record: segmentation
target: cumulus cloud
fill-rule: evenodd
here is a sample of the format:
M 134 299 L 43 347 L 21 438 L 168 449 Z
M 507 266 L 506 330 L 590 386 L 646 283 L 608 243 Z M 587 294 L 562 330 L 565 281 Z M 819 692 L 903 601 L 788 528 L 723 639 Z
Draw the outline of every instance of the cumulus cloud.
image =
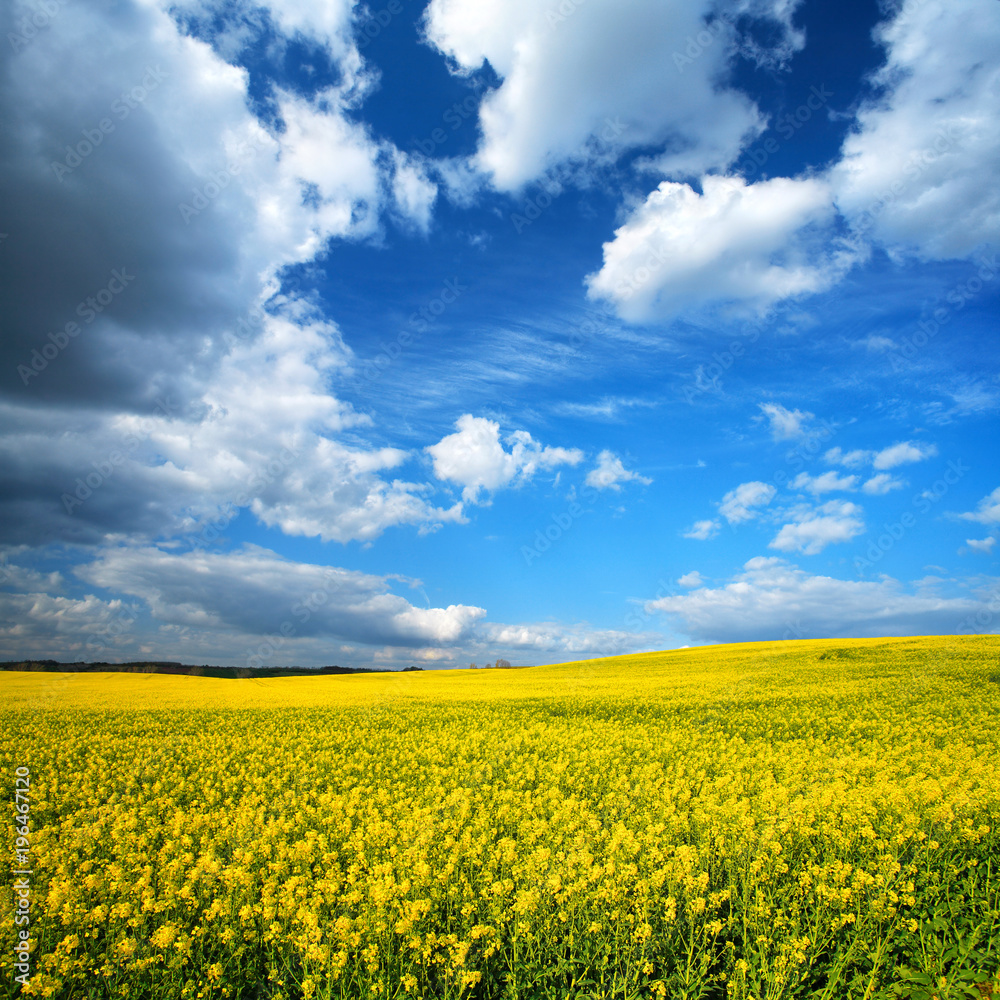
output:
M 438 479 L 453 482 L 463 486 L 463 498 L 469 502 L 478 502 L 481 491 L 491 492 L 531 478 L 538 469 L 549 469 L 564 464 L 575 465 L 584 459 L 582 450 L 557 447 L 542 447 L 525 431 L 515 431 L 504 439 L 512 448 L 506 451 L 500 441 L 500 423 L 466 413 L 456 421 L 456 431 L 426 449 L 432 460 L 434 473 Z
M 460 505 L 441 511 L 430 499 L 433 487 L 395 476 L 407 457 L 401 450 L 365 444 L 364 429 L 372 421 L 331 395 L 330 379 L 352 361 L 336 327 L 307 302 L 275 295 L 284 266 L 309 261 L 333 239 L 375 239 L 386 212 L 426 229 L 435 191 L 419 166 L 357 122 L 356 103 L 371 81 L 352 39 L 351 3 L 322 4 L 309 13 L 284 3 L 230 5 L 215 27 L 216 5 L 193 0 L 172 6 L 128 1 L 113 6 L 68 5 L 36 44 L 6 47 L 0 55 L 0 101 L 8 114 L 0 167 L 0 198 L 7 207 L 7 262 L 0 275 L 7 333 L 0 348 L 0 416 L 5 482 L 0 491 L 0 523 L 6 540 L 98 542 L 108 531 L 143 537 L 193 530 L 236 505 L 289 533 L 339 540 L 372 539 L 392 524 L 414 524 L 425 530 L 462 516 Z M 253 113 L 249 74 L 233 63 L 241 48 L 265 36 L 277 51 L 295 38 L 322 45 L 340 75 L 337 84 L 294 93 L 275 87 L 265 117 Z M 41 365 L 31 360 L 75 319 L 79 326 L 69 346 Z M 0 12 L 0 27 L 13 26 L 29 6 L 18 2 Z M 111 126 L 96 147 L 83 134 L 104 120 Z
M 64 577 L 57 571 L 46 573 L 11 562 L 10 555 L 17 555 L 25 550 L 24 546 L 0 552 L 0 588 L 9 588 L 22 592 L 35 592 L 58 593 L 64 589 Z
M 487 649 L 504 649 L 526 653 L 564 654 L 568 658 L 573 655 L 618 655 L 650 649 L 662 640 L 660 636 L 612 629 L 600 629 L 585 624 L 569 626 L 558 623 L 537 623 L 513 625 L 484 623 L 477 630 L 477 640 Z
M 388 578 L 334 567 L 291 562 L 266 549 L 248 545 L 232 553 L 172 553 L 153 547 L 106 549 L 93 562 L 77 568 L 76 574 L 87 583 L 141 599 L 157 622 L 198 627 L 210 626 L 237 635 L 277 634 L 300 637 L 328 637 L 353 643 L 414 647 L 453 645 L 468 637 L 473 624 L 487 613 L 481 608 L 462 605 L 423 609 L 389 592 Z
M 730 302 L 761 310 L 777 301 L 827 288 L 853 261 L 852 251 L 836 245 L 832 252 L 826 227 L 833 214 L 829 191 L 821 180 L 777 178 L 749 185 L 740 177 L 707 176 L 701 179 L 701 195 L 687 184 L 663 181 L 604 246 L 603 268 L 587 278 L 589 296 L 612 302 L 621 316 L 630 321 L 670 318 L 688 308 L 715 301 Z
M 675 3 L 643 0 L 624 6 L 599 0 L 578 4 L 565 14 L 545 0 L 432 0 L 425 13 L 426 38 L 449 59 L 457 72 L 470 75 L 488 62 L 501 78 L 501 84 L 483 98 L 479 116 L 481 139 L 475 162 L 499 190 L 515 190 L 560 164 L 594 163 L 629 147 L 660 148 L 655 167 L 665 174 L 696 175 L 731 164 L 738 155 L 743 141 L 758 134 L 764 124 L 758 109 L 745 95 L 721 83 L 730 58 L 746 40 L 732 26 L 733 18 L 718 18 L 709 2 Z M 743 5 L 744 20 L 764 23 L 772 44 L 757 49 L 758 61 L 782 62 L 804 41 L 791 25 L 795 3 L 761 0 Z M 689 39 L 709 26 L 711 41 L 689 65 L 677 63 Z
M 585 484 L 598 489 L 611 489 L 618 491 L 622 482 L 635 481 L 648 485 L 652 480 L 637 473 L 626 469 L 621 460 L 609 450 L 605 449 L 599 453 L 596 466 L 587 473 Z
M 1000 46 L 1000 7 L 971 0 L 957 0 L 944 4 L 905 4 L 877 30 L 877 39 L 886 49 L 886 61 L 873 80 L 879 94 L 859 110 L 856 128 L 845 141 L 840 162 L 831 173 L 838 206 L 857 231 L 883 244 L 894 254 L 914 254 L 925 260 L 965 257 L 1000 233 L 1000 192 L 994 184 L 984 184 L 982 178 L 995 175 L 1000 164 L 1000 121 L 995 114 L 996 96 L 1000 88 L 1000 70 L 993 55 Z
M 873 242 L 898 259 L 911 254 L 926 260 L 968 257 L 995 241 L 1000 230 L 1000 191 L 981 180 L 1000 168 L 1000 126 L 994 113 L 1000 73 L 990 55 L 1000 43 L 1000 10 L 975 0 L 962 0 L 950 5 L 904 5 L 878 28 L 877 39 L 886 49 L 886 63 L 873 77 L 873 97 L 857 112 L 856 125 L 844 142 L 839 161 L 822 174 L 794 178 L 780 177 L 749 184 L 719 167 L 701 179 L 701 192 L 671 173 L 670 155 L 656 161 L 668 176 L 605 245 L 603 268 L 588 278 L 590 295 L 612 302 L 622 317 L 634 322 L 668 318 L 709 303 L 726 303 L 760 311 L 779 301 L 827 289 L 868 256 Z M 847 219 L 854 233 L 844 240 L 838 234 L 837 212 Z M 892 343 L 882 336 L 868 339 L 869 350 L 885 351 Z
M 56 399 L 65 404 L 148 407 L 156 391 L 186 383 L 197 369 L 189 360 L 199 354 L 203 372 L 224 352 L 221 343 L 202 343 L 204 336 L 218 334 L 263 293 L 259 273 L 269 265 L 268 237 L 259 232 L 252 194 L 262 176 L 276 173 L 278 142 L 246 109 L 246 74 L 220 60 L 207 46 L 181 34 L 170 18 L 154 7 L 125 4 L 111 11 L 83 4 L 59 11 L 42 43 L 4 51 L 0 95 L 8 127 L 0 169 L 0 200 L 8 206 L 9 258 L 0 278 L 7 319 L 0 387 L 8 395 L 30 403 Z M 59 355 L 38 374 L 18 370 L 47 340 L 47 332 L 63 331 L 68 322 L 81 320 L 77 305 L 107 287 L 114 269 L 130 278 L 123 291 L 82 326 L 72 345 L 72 362 Z M 225 189 L 186 222 L 178 209 L 219 172 L 227 173 Z M 88 141 L 83 132 L 105 119 L 113 128 L 84 159 Z M 145 90 L 145 99 L 132 109 L 120 95 Z M 87 253 L 78 253 L 81 231 L 87 234 Z M 150 364 L 134 364 L 138 350 Z M 240 177 L 226 172 L 231 162 Z
M 906 441 L 888 447 L 875 454 L 872 460 L 874 468 L 878 470 L 887 470 L 903 464 L 913 463 L 925 460 L 938 454 L 936 446 L 919 442 Z
M 428 177 L 425 166 L 413 158 L 397 150 L 394 153 L 394 171 L 392 181 L 392 191 L 396 209 L 403 219 L 411 221 L 415 228 L 426 233 L 430 227 L 433 207 L 438 193 L 437 185 Z
M 866 480 L 862 486 L 862 491 L 867 494 L 872 495 L 884 495 L 893 490 L 901 488 L 905 485 L 904 481 L 888 473 L 883 472 L 877 474 Z
M 0 95 L 7 119 L 7 140 L 0 155 L 0 199 L 9 207 L 5 222 L 12 252 L 0 278 L 7 319 L 0 389 L 23 400 L 58 399 L 108 407 L 148 407 L 158 391 L 189 392 L 226 352 L 222 334 L 268 295 L 282 266 L 309 260 L 332 238 L 361 239 L 375 236 L 388 206 L 423 226 L 432 192 L 413 164 L 355 120 L 352 109 L 364 74 L 353 42 L 333 47 L 341 82 L 309 94 L 273 90 L 270 119 L 260 120 L 251 110 L 250 77 L 208 44 L 190 35 L 158 4 L 128 2 L 107 8 L 84 5 L 60 10 L 41 43 L 3 49 Z M 78 304 L 107 287 L 115 270 L 134 276 L 124 291 L 87 323 L 73 344 L 72 365 L 58 357 L 36 376 L 17 369 L 70 321 L 79 320 Z M 315 30 L 323 41 L 350 38 L 350 5 L 324 5 L 324 18 L 292 18 L 290 30 Z M 7 28 L 32 7 L 17 2 L 4 8 Z M 108 131 L 95 148 L 86 137 L 103 120 Z M 87 232 L 87 254 L 77 253 L 80 232 Z M 138 351 L 149 364 L 133 363 Z
M 757 481 L 753 481 L 741 484 L 733 490 L 726 493 L 719 507 L 720 512 L 730 524 L 740 523 L 757 517 L 760 512 L 754 508 L 768 505 L 777 493 L 773 485 Z
M 694 588 L 699 587 L 704 583 L 703 579 L 698 571 L 692 571 L 678 578 L 678 584 L 683 587 L 688 588 Z
M 896 342 L 889 338 L 881 335 L 871 334 L 865 338 L 855 342 L 854 346 L 865 346 L 869 352 L 876 353 L 884 353 L 898 348 Z
M 977 522 L 988 526 L 1000 526 L 1000 486 L 985 497 L 978 503 L 975 511 L 960 514 L 961 519 Z
M 811 575 L 778 557 L 757 557 L 750 560 L 728 584 L 647 602 L 646 611 L 660 611 L 674 618 L 677 626 L 693 641 L 704 643 L 755 641 L 800 638 L 950 634 L 960 630 L 963 618 L 986 607 L 980 598 L 931 596 L 910 593 L 895 580 L 885 578 L 876 582 L 844 580 L 822 575 Z
M 849 468 L 859 468 L 869 463 L 874 453 L 866 450 L 855 449 L 845 453 L 839 446 L 827 450 L 822 459 L 829 464 L 836 464 L 843 465 Z
M 305 40 L 320 45 L 354 82 L 363 67 L 353 37 L 351 16 L 353 4 L 350 0 L 327 0 L 322 4 L 302 5 L 290 0 L 230 0 L 222 7 L 213 0 L 171 0 L 170 7 L 201 37 L 208 38 L 219 52 L 230 58 L 235 57 L 243 47 L 256 40 L 263 24 L 269 21 L 278 36 L 270 41 L 276 47 L 284 51 L 292 40 Z
M 791 515 L 794 519 L 782 526 L 769 547 L 786 552 L 797 552 L 808 555 L 819 554 L 827 545 L 848 541 L 862 533 L 865 529 L 861 516 L 863 512 L 859 506 L 847 501 L 830 501 L 815 508 L 803 507 L 795 509 Z
M 485 621 L 486 610 L 472 606 L 423 607 L 391 592 L 394 581 L 426 595 L 417 581 L 289 560 L 265 548 L 249 545 L 232 552 L 179 552 L 151 546 L 103 548 L 92 561 L 75 569 L 75 575 L 87 584 L 128 595 L 125 599 L 104 600 L 91 594 L 73 598 L 46 592 L 63 584 L 62 579 L 3 563 L 9 582 L 29 587 L 28 593 L 0 593 L 0 657 L 53 656 L 69 660 L 100 658 L 113 661 L 158 656 L 167 648 L 172 659 L 242 665 L 295 663 L 310 666 L 332 663 L 391 666 L 411 661 L 447 667 L 486 655 L 522 654 L 517 659 L 533 662 L 625 653 L 658 646 L 658 635 L 555 623 L 504 624 Z
M 1000 41 L 1000 11 L 975 0 L 902 7 L 876 31 L 887 60 L 873 78 L 873 98 L 862 105 L 837 162 L 822 174 L 748 182 L 725 173 L 767 124 L 755 105 L 739 92 L 721 85 L 736 54 L 779 64 L 805 42 L 791 24 L 794 3 L 744 3 L 741 17 L 771 22 L 773 43 L 767 48 L 704 5 L 644 1 L 626 10 L 593 0 L 564 14 L 541 0 L 433 0 L 425 15 L 427 38 L 465 75 L 489 63 L 502 79 L 480 106 L 481 141 L 474 163 L 499 189 L 511 191 L 566 164 L 595 164 L 614 159 L 631 146 L 653 150 L 640 165 L 665 178 L 605 244 L 603 266 L 587 279 L 590 296 L 611 302 L 622 317 L 635 323 L 668 318 L 713 302 L 752 310 L 828 288 L 868 254 L 872 240 L 894 254 L 914 253 L 926 259 L 968 256 L 1000 233 L 1000 193 L 980 181 L 1000 166 L 1000 128 L 992 111 L 1000 75 L 989 56 Z M 708 40 L 695 60 L 683 57 L 684 43 L 697 36 Z M 838 211 L 854 228 L 850 240 L 838 237 Z M 884 350 L 891 344 L 885 337 L 872 337 L 868 349 Z M 673 39 L 673 60 L 662 58 Z
M 253 333 L 234 340 L 189 416 L 172 411 L 169 394 L 162 412 L 152 415 L 89 413 L 71 429 L 58 409 L 36 411 L 28 428 L 18 427 L 0 439 L 0 452 L 9 470 L 6 495 L 0 494 L 0 507 L 10 513 L 3 530 L 31 533 L 14 541 L 37 542 L 55 539 L 94 543 L 110 532 L 140 537 L 173 534 L 216 537 L 242 508 L 250 510 L 261 522 L 291 534 L 341 541 L 374 539 L 391 526 L 409 524 L 424 530 L 462 519 L 461 504 L 438 508 L 429 497 L 431 487 L 392 475 L 409 457 L 398 448 L 350 446 L 337 439 L 348 431 L 358 440 L 372 420 L 327 393 L 326 379 L 351 365 L 351 356 L 335 326 L 300 300 L 278 299 L 270 312 L 257 315 Z M 16 416 L 18 409 L 0 405 L 0 415 Z
M 111 640 L 120 630 L 122 621 L 133 621 L 137 613 L 134 603 L 119 599 L 105 600 L 91 594 L 79 598 L 51 594 L 42 590 L 30 589 L 23 593 L 0 593 L 0 656 L 7 658 L 44 653 L 45 658 L 60 656 L 70 661 L 81 661 L 92 659 L 109 646 Z
M 759 407 L 768 419 L 774 441 L 789 440 L 804 437 L 807 433 L 806 424 L 813 419 L 813 413 L 797 410 L 789 410 L 780 404 L 770 403 L 759 404 Z
M 698 540 L 707 540 L 713 537 L 718 533 L 719 527 L 719 522 L 712 519 L 701 520 L 696 521 L 692 527 L 683 533 L 683 537 Z
M 972 551 L 990 555 L 996 543 L 996 538 L 991 536 L 984 539 L 966 539 L 966 543 Z
M 858 476 L 841 476 L 834 471 L 829 471 L 818 476 L 813 476 L 804 472 L 799 474 L 791 481 L 790 486 L 795 489 L 804 490 L 818 496 L 823 493 L 838 491 L 851 491 L 855 489 L 858 481 Z
M 862 488 L 865 492 L 876 495 L 885 493 L 903 485 L 902 481 L 883 472 L 901 465 L 923 461 L 938 454 L 935 444 L 921 442 L 903 441 L 877 451 L 858 449 L 845 452 L 841 447 L 835 447 L 828 450 L 823 457 L 828 464 L 857 469 L 870 465 L 880 472 L 866 481 Z

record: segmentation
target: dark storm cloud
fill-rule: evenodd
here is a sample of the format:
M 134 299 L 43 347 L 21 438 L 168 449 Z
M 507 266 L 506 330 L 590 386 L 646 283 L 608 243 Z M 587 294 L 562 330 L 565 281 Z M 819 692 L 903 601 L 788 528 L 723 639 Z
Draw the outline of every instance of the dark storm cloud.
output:
M 179 393 L 203 380 L 219 349 L 209 341 L 238 319 L 248 298 L 257 293 L 256 276 L 241 277 L 235 232 L 241 228 L 238 197 L 212 206 L 212 212 L 184 221 L 179 207 L 204 180 L 185 161 L 166 108 L 191 86 L 182 59 L 155 51 L 153 14 L 125 3 L 108 12 L 103 5 L 82 3 L 61 8 L 49 26 L 23 47 L 0 46 L 0 101 L 5 127 L 0 138 L 0 202 L 3 206 L 0 284 L 4 336 L 0 345 L 0 394 L 22 402 L 147 411 L 157 393 Z M 16 33 L 24 7 L 5 6 L 0 22 L 0 36 Z

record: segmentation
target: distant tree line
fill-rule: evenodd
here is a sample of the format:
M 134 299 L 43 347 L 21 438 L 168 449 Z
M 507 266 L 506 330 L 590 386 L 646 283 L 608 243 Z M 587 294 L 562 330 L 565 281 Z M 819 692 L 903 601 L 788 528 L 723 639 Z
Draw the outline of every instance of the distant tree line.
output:
M 135 661 L 124 663 L 90 662 L 76 662 L 68 663 L 47 659 L 0 662 L 0 670 L 9 671 L 70 672 L 76 673 L 95 672 L 151 673 L 236 679 L 283 676 L 313 676 L 323 674 L 390 673 L 389 669 L 361 668 L 351 668 L 334 665 L 317 668 L 289 667 L 265 667 L 255 668 L 202 665 L 186 665 L 178 662 L 164 661 Z
M 494 665 L 488 662 L 481 668 L 474 662 L 470 662 L 469 669 L 511 669 L 511 665 L 509 661 L 499 657 Z

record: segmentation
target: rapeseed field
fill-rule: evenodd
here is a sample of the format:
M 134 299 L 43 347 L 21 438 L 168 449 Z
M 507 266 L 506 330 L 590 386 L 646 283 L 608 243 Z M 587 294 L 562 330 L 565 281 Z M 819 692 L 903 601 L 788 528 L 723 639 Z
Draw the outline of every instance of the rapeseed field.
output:
M 247 680 L 148 675 L 1 674 L 4 801 L 28 803 L 9 820 L 0 977 L 13 996 L 68 998 L 319 1000 L 351 998 L 838 998 L 980 998 L 1000 996 L 1000 638 L 944 637 L 768 643 L 679 650 L 514 671 L 466 671 Z M 28 977 L 15 981 L 26 954 L 18 951 L 22 898 L 29 901 Z M 25 774 L 31 791 L 18 798 L 15 776 Z

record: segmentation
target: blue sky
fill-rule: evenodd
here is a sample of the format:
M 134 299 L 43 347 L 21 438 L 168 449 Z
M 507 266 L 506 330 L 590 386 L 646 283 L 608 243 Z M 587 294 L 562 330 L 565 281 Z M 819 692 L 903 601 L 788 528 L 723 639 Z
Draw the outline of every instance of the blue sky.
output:
M 536 663 L 705 643 L 790 638 L 996 631 L 1000 622 L 997 327 L 1000 136 L 1000 6 L 993 0 L 831 4 L 789 0 L 431 0 L 270 2 L 16 0 L 1 13 L 0 99 L 8 126 L 0 156 L 4 357 L 0 369 L 0 658 L 165 659 L 199 663 L 451 667 L 496 660 Z

